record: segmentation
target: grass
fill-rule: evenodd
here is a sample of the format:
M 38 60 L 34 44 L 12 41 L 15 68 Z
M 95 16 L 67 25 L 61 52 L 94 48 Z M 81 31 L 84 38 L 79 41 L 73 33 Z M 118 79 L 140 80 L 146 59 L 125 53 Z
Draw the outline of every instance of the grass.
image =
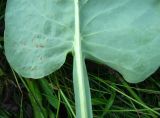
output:
M 0 53 L 0 118 L 54 118 L 61 118 L 65 117 L 70 118 L 75 118 L 75 110 L 74 97 L 72 77 L 72 56 L 68 55 L 66 62 L 62 68 L 54 73 L 48 76 L 43 79 L 35 80 L 29 79 L 25 79 L 16 74 L 10 67 L 7 62 L 4 55 L 3 43 L 4 19 L 4 13 L 6 0 L 0 0 L 0 46 L 1 44 Z M 130 84 L 124 81 L 124 80 L 118 73 L 106 66 L 92 62 L 87 60 L 86 62 L 90 80 L 92 99 L 93 110 L 94 118 L 158 118 L 160 115 L 160 83 L 159 79 L 160 75 L 160 70 L 159 70 L 145 81 L 138 84 Z

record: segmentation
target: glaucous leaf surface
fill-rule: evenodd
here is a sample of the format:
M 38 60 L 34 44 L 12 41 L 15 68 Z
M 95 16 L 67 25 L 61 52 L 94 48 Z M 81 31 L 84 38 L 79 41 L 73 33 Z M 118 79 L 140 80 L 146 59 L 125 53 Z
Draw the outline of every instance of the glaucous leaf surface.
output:
M 82 52 L 85 58 L 93 60 L 107 65 L 121 73 L 128 82 L 139 82 L 144 80 L 156 70 L 160 65 L 160 22 L 160 4 L 159 0 L 80 0 L 80 27 L 82 47 Z M 73 48 L 74 44 L 74 27 L 75 23 L 74 16 L 74 0 L 8 0 L 6 11 L 5 50 L 7 58 L 11 65 L 17 72 L 25 77 L 38 78 L 48 75 L 62 66 L 65 60 L 67 53 L 74 52 Z
M 14 69 L 21 75 L 28 78 L 40 78 L 51 73 L 61 67 L 65 61 L 66 56 L 68 52 L 72 51 L 74 35 L 74 5 L 73 0 L 8 0 L 6 10 L 6 15 L 5 20 L 6 24 L 5 35 L 5 52 L 9 62 Z

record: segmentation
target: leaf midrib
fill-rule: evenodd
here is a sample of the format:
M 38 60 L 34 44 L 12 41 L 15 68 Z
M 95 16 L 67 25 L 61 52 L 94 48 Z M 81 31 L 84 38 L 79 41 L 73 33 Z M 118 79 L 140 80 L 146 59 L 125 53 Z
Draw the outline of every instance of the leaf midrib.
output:
M 87 108 L 87 100 L 85 88 L 84 85 L 85 87 L 84 78 L 85 80 L 84 76 L 83 63 L 84 63 L 83 60 L 81 48 L 81 44 L 80 31 L 80 23 L 79 8 L 79 0 L 74 0 L 75 6 L 75 31 L 74 44 L 74 48 L 75 58 L 74 56 L 76 63 L 76 67 L 78 68 L 75 68 L 77 72 L 77 78 L 74 79 L 77 79 L 79 88 L 79 97 L 81 97 L 78 102 L 80 102 L 79 105 L 80 105 L 79 108 L 80 106 L 79 110 L 81 110 L 76 112 L 80 112 L 79 115 L 81 115 L 76 117 L 80 118 L 78 117 L 87 118 L 88 118 L 88 114 L 89 114 L 87 110 L 88 106 Z

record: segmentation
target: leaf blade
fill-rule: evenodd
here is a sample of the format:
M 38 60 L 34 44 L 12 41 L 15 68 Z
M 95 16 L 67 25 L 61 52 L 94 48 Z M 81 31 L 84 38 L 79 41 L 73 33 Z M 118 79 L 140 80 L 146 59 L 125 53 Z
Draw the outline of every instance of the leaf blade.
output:
M 125 79 L 129 82 L 134 83 L 140 82 L 144 80 L 159 68 L 160 64 L 158 60 L 160 59 L 160 55 L 159 53 L 160 49 L 158 47 L 160 41 L 160 37 L 159 33 L 160 29 L 159 23 L 160 17 L 159 8 L 159 3 L 156 4 L 154 0 L 141 1 L 137 1 L 125 0 L 122 2 L 121 0 L 115 1 L 117 0 L 111 0 L 98 2 L 95 0 L 89 1 L 82 7 L 81 14 L 82 18 L 81 19 L 82 25 L 81 29 L 83 41 L 82 39 L 82 47 L 84 55 L 89 59 L 105 64 L 109 66 L 122 74 Z
M 5 53 L 8 60 L 11 65 L 15 70 L 17 72 L 24 77 L 29 78 L 41 78 L 45 76 L 50 74 L 61 67 L 65 61 L 66 56 L 68 52 L 72 51 L 73 33 L 73 28 L 74 26 L 72 21 L 74 8 L 73 7 L 73 2 L 69 0 L 63 3 L 63 1 L 52 1 L 54 0 L 42 1 L 40 2 L 36 0 L 32 2 L 27 0 L 23 0 L 19 3 L 18 0 L 8 0 L 6 9 L 5 20 L 6 24 L 5 33 Z M 70 14 L 69 17 L 66 17 L 66 14 Z M 63 10 L 61 9 L 63 6 Z M 17 16 L 18 13 L 18 18 Z

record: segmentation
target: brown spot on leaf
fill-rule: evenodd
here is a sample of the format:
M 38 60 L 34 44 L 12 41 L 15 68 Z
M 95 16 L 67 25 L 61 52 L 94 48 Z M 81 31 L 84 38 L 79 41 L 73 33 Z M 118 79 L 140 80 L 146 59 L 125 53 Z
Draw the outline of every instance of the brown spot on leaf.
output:
M 41 44 L 37 44 L 36 47 L 37 48 L 44 48 L 45 46 Z

